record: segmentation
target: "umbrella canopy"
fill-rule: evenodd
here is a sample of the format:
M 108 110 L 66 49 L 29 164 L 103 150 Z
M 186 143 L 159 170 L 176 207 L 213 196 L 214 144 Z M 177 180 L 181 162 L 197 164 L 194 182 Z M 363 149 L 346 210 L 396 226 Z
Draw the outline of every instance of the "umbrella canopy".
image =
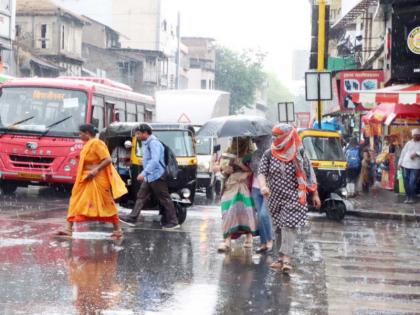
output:
M 271 134 L 274 123 L 262 117 L 245 115 L 238 115 L 234 116 L 227 116 L 215 118 L 210 120 L 203 125 L 198 132 L 197 136 L 202 137 L 216 137 L 220 138 L 225 137 L 257 137 Z

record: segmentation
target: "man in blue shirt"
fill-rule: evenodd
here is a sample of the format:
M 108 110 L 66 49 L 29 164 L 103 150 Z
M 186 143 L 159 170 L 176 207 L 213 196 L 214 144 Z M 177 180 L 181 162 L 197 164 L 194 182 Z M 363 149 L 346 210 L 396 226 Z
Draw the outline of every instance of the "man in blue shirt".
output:
M 138 140 L 142 141 L 143 161 L 143 170 L 136 179 L 142 183 L 137 195 L 137 199 L 134 207 L 131 213 L 127 216 L 120 216 L 121 221 L 129 225 L 135 225 L 139 216 L 141 211 L 152 194 L 158 199 L 159 203 L 163 208 L 166 221 L 167 223 L 162 227 L 165 229 L 175 229 L 180 227 L 176 214 L 176 210 L 170 196 L 168 186 L 165 177 L 164 147 L 160 142 L 152 133 L 152 128 L 147 124 L 142 124 L 134 130 Z

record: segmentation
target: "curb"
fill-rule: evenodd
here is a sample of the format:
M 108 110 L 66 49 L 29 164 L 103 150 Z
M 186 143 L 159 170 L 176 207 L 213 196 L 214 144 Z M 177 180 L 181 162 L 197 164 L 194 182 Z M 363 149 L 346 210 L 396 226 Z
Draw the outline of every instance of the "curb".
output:
M 385 219 L 405 221 L 412 222 L 420 222 L 420 215 L 414 214 L 391 213 L 389 212 L 379 212 L 372 210 L 350 210 L 346 212 L 346 215 L 374 219 Z

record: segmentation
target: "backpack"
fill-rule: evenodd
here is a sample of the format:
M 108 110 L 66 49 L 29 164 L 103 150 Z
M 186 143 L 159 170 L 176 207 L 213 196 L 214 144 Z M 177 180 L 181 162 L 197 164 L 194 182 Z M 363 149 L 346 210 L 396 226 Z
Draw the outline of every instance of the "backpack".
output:
M 346 152 L 346 159 L 348 164 L 348 168 L 351 169 L 356 169 L 360 168 L 361 164 L 360 153 L 358 148 L 356 147 L 351 147 L 353 148 L 349 148 Z
M 175 155 L 173 151 L 165 144 L 159 140 L 156 140 L 163 146 L 164 150 L 164 164 L 159 160 L 160 165 L 165 169 L 165 175 L 167 180 L 170 181 L 176 181 L 178 177 L 179 170 L 179 166 Z

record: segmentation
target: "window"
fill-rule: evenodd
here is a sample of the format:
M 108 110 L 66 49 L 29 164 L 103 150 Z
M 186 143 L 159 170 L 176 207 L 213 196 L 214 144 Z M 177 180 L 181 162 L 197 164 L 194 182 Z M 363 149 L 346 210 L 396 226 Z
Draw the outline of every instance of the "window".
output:
M 139 105 L 138 103 L 137 108 L 137 121 L 139 122 L 143 122 L 144 120 L 144 105 Z
M 201 89 L 206 89 L 207 87 L 207 81 L 205 80 L 201 80 Z
M 42 24 L 41 27 L 41 47 L 42 49 L 46 49 L 47 47 L 47 26 L 46 24 Z
M 115 121 L 121 122 L 125 122 L 127 121 L 126 118 L 125 105 L 124 101 L 116 100 L 115 103 L 114 107 L 115 113 Z
M 61 47 L 64 51 L 65 47 L 65 27 L 66 26 L 62 25 L 62 32 L 61 43 Z
M 102 96 L 93 96 L 92 101 L 93 108 L 92 119 L 92 124 L 96 126 L 101 131 L 104 127 L 104 108 L 103 110 L 104 104 L 104 100 Z
M 20 37 L 21 33 L 21 25 L 16 25 L 15 29 L 15 33 L 16 37 Z
M 130 122 L 136 122 L 137 119 L 136 114 L 136 105 L 133 103 L 127 103 L 127 121 Z
M 343 152 L 341 147 L 339 138 L 335 138 L 333 137 L 329 138 L 319 137 L 307 137 L 309 136 L 303 138 L 303 145 L 308 156 L 310 160 L 325 160 L 344 161 L 345 159 Z
M 100 131 L 104 128 L 104 108 L 99 106 L 94 106 L 93 109 L 92 120 L 92 124 L 96 126 Z

